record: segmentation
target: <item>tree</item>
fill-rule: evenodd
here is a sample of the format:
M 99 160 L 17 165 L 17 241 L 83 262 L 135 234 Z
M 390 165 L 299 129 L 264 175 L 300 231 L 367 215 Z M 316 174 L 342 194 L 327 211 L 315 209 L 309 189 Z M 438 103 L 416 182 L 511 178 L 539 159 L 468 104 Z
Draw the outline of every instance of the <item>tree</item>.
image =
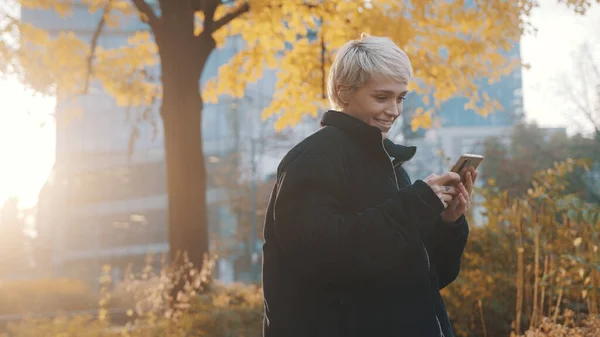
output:
M 520 124 L 514 128 L 510 138 L 509 144 L 505 144 L 495 137 L 490 137 L 484 141 L 484 155 L 486 159 L 482 172 L 482 177 L 488 187 L 492 185 L 497 187 L 506 192 L 512 197 L 525 195 L 528 189 L 532 187 L 531 181 L 537 171 L 552 168 L 555 162 L 565 161 L 569 158 L 578 159 L 594 160 L 598 154 L 597 144 L 595 140 L 588 137 L 577 135 L 570 137 L 562 130 L 548 129 L 541 128 L 534 124 Z M 579 193 L 580 197 L 592 202 L 600 202 L 600 195 L 595 191 L 596 187 L 590 184 L 589 176 L 583 168 L 576 168 L 573 173 L 569 175 L 569 185 L 565 193 Z
M 484 93 L 478 92 L 477 79 L 493 81 L 510 72 L 519 62 L 505 57 L 527 26 L 525 19 L 537 1 L 476 0 L 467 5 L 464 0 L 446 1 L 436 0 L 402 1 L 382 0 L 358 1 L 336 0 L 327 1 L 257 0 L 189 0 L 175 1 L 159 0 L 156 6 L 144 0 L 83 0 L 75 6 L 88 6 L 91 13 L 102 13 L 96 32 L 89 41 L 84 41 L 72 32 L 61 32 L 55 36 L 20 21 L 6 13 L 0 27 L 0 72 L 13 72 L 34 90 L 57 95 L 63 106 L 75 102 L 72 98 L 86 92 L 89 84 L 98 82 L 123 105 L 146 106 L 160 99 L 160 115 L 164 123 L 169 209 L 169 240 L 171 257 L 185 250 L 196 267 L 202 263 L 202 256 L 208 249 L 207 227 L 206 176 L 201 129 L 202 109 L 205 101 L 215 102 L 221 93 L 241 98 L 246 84 L 257 80 L 266 68 L 279 68 L 277 88 L 271 106 L 264 111 L 264 116 L 279 115 L 277 129 L 292 126 L 305 114 L 315 115 L 325 104 L 325 79 L 334 53 L 346 40 L 357 37 L 362 32 L 389 36 L 405 49 L 412 59 L 416 78 L 412 89 L 420 94 L 427 94 L 433 107 L 454 96 L 463 95 L 471 98 L 468 107 L 485 114 L 501 107 Z M 232 36 L 242 37 L 246 47 L 219 71 L 217 80 L 209 82 L 203 91 L 199 84 L 210 54 Z M 136 17 L 148 25 L 149 31 L 132 34 L 128 45 L 110 49 L 98 47 L 98 39 L 104 26 L 117 27 L 125 16 Z M 51 10 L 67 16 L 71 9 L 71 2 L 52 0 L 14 0 L 24 7 Z M 432 110 L 421 110 L 413 120 L 414 125 L 427 126 Z M 160 82 L 153 81 L 147 70 L 160 64 Z M 580 6 L 592 0 L 568 0 L 565 2 Z M 15 49 L 16 34 L 20 34 L 22 43 Z
M 591 131 L 596 137 L 600 136 L 600 63 L 598 55 L 594 54 L 594 49 L 600 46 L 600 34 L 596 34 L 595 39 L 594 37 L 581 44 L 574 54 L 574 59 L 572 71 L 564 74 L 559 82 L 560 88 L 557 93 L 557 97 L 561 97 L 561 103 L 567 106 L 569 112 L 567 116 L 581 131 Z
M 265 172 L 264 161 L 281 156 L 293 145 L 290 141 L 290 134 L 284 134 L 273 130 L 272 119 L 265 123 L 261 123 L 260 117 L 261 107 L 254 109 L 241 109 L 257 97 L 246 97 L 235 102 L 232 109 L 226 111 L 226 115 L 234 142 L 234 151 L 227 156 L 218 159 L 208 165 L 209 172 L 214 171 L 208 178 L 210 184 L 224 190 L 224 199 L 220 202 L 236 217 L 236 224 L 235 233 L 226 233 L 219 241 L 217 254 L 234 262 L 235 279 L 256 282 L 260 280 L 260 250 L 257 243 L 263 240 L 262 236 L 265 211 L 273 187 L 274 179 L 271 172 Z
M 561 82 L 561 89 L 557 96 L 562 97 L 563 101 L 568 107 L 568 118 L 583 132 L 588 133 L 594 139 L 592 143 L 584 137 L 580 137 L 576 140 L 582 145 L 581 149 L 588 149 L 592 146 L 587 152 L 588 157 L 592 159 L 591 172 L 584 174 L 580 174 L 578 181 L 579 185 L 586 186 L 587 199 L 596 203 L 600 203 L 600 167 L 600 57 L 597 51 L 600 46 L 600 25 L 594 34 L 590 34 L 590 38 L 580 45 L 574 55 L 573 71 L 563 75 Z

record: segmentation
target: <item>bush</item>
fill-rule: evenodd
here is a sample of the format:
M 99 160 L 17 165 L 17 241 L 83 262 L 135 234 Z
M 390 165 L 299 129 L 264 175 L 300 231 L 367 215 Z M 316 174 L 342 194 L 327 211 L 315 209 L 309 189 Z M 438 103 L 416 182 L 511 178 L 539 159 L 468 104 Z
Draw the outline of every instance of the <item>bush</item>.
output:
M 220 286 L 214 287 L 210 293 L 199 297 L 193 309 L 192 318 L 198 320 L 198 326 L 204 329 L 211 327 L 205 331 L 205 336 L 210 337 L 238 336 L 255 337 L 262 337 L 263 305 L 263 296 L 262 291 L 259 287 L 252 285 L 236 284 L 231 286 Z M 205 324 L 201 324 L 203 320 Z
M 98 307 L 98 297 L 83 282 L 70 279 L 42 279 L 38 280 L 0 282 L 0 314 L 25 314 L 56 311 L 70 311 L 90 309 L 94 309 Z
M 106 322 L 95 320 L 88 316 L 78 316 L 74 317 L 61 317 L 54 319 L 28 319 L 16 324 L 10 323 L 6 333 L 0 335 L 2 337 L 58 337 L 117 337 L 119 331 L 111 330 Z
M 557 323 L 549 318 L 543 318 L 539 326 L 533 329 L 528 330 L 525 334 L 519 337 L 595 337 L 600 336 L 600 317 L 589 317 L 577 324 L 573 318 L 574 316 L 574 312 L 566 309 L 564 321 L 562 324 Z
M 509 336 L 512 330 L 517 335 L 542 321 L 543 317 L 550 317 L 556 322 L 559 309 L 571 309 L 578 313 L 576 320 L 599 314 L 600 304 L 599 297 L 600 267 L 598 256 L 600 229 L 600 209 L 598 205 L 586 203 L 573 194 L 567 193 L 570 173 L 578 167 L 578 162 L 569 160 L 537 173 L 527 194 L 519 197 L 509 197 L 506 191 L 495 188 L 492 180 L 489 189 L 481 191 L 484 198 L 484 220 L 480 223 L 471 222 L 471 233 L 462 262 L 460 275 L 456 281 L 443 291 L 448 311 L 457 335 L 463 337 L 488 336 Z
M 199 295 L 191 301 L 190 306 L 175 320 L 173 315 L 159 315 L 144 313 L 131 321 L 128 325 L 119 327 L 111 326 L 110 322 L 104 318 L 97 319 L 87 316 L 80 316 L 71 318 L 61 317 L 54 319 L 29 319 L 19 324 L 11 324 L 8 328 L 8 334 L 0 336 L 5 337 L 53 337 L 57 336 L 64 337 L 176 337 L 194 336 L 211 337 L 231 337 L 235 336 L 256 337 L 262 337 L 262 316 L 263 310 L 262 292 L 260 288 L 252 285 L 236 284 L 228 286 L 213 284 L 210 291 Z

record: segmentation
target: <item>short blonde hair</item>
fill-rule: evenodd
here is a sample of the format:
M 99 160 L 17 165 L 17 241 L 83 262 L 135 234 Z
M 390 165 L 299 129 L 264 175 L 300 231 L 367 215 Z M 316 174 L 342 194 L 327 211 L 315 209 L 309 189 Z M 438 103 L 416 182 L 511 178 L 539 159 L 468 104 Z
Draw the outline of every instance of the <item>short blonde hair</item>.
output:
M 382 75 L 396 81 L 408 84 L 413 75 L 411 63 L 406 53 L 401 49 L 389 38 L 373 36 L 363 33 L 359 39 L 350 41 L 343 45 L 338 51 L 329 73 L 328 80 L 328 97 L 333 109 L 341 110 L 343 103 L 341 92 L 345 90 L 356 90 L 365 83 L 373 76 Z

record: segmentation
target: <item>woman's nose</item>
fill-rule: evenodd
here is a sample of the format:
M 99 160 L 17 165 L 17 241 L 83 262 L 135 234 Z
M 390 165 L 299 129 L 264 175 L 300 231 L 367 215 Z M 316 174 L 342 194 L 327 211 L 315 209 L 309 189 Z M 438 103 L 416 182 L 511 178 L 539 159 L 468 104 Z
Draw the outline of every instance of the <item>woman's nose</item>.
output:
M 390 116 L 394 117 L 395 118 L 399 116 L 401 111 L 401 107 L 400 104 L 393 104 L 395 105 L 391 107 L 387 109 L 386 109 L 385 113 Z

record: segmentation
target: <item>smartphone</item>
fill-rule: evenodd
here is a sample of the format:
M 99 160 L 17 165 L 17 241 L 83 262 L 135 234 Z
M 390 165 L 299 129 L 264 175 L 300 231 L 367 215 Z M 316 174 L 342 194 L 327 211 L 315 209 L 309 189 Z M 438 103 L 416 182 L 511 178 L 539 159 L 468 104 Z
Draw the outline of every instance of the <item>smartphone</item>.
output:
M 484 157 L 480 155 L 472 154 L 463 154 L 457 161 L 452 168 L 451 171 L 459 174 L 461 178 L 461 182 L 465 182 L 465 175 L 466 171 L 463 169 L 470 167 L 477 169 L 481 162 L 483 161 Z

